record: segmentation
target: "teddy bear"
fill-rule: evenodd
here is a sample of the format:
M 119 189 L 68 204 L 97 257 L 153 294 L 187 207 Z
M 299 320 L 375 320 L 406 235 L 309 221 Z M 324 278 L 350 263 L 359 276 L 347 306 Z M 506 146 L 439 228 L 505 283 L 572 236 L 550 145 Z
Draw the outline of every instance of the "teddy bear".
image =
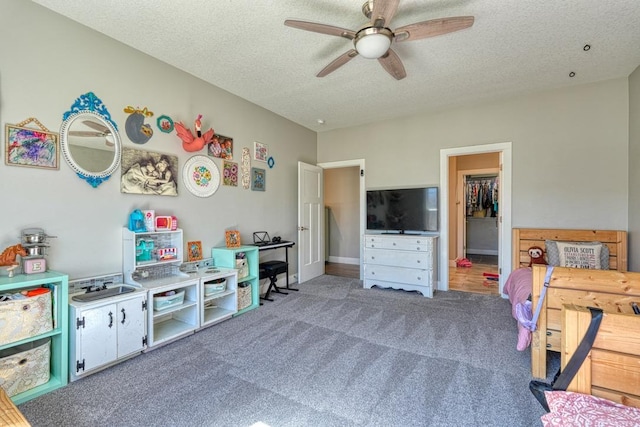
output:
M 547 262 L 545 261 L 544 254 L 544 250 L 541 248 L 537 246 L 533 246 L 528 249 L 528 253 L 530 257 L 530 261 L 529 266 L 530 267 L 534 264 L 547 265 Z

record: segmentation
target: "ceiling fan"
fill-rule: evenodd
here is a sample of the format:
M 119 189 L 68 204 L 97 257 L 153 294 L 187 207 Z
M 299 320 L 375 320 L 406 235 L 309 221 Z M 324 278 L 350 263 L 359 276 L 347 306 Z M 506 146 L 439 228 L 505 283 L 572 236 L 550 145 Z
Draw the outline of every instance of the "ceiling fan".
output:
M 82 123 L 88 127 L 94 129 L 94 131 L 89 131 L 77 130 L 69 131 L 69 135 L 84 137 L 105 137 L 105 144 L 110 147 L 115 145 L 113 139 L 111 131 L 105 126 L 99 123 L 94 122 L 89 120 L 84 120 Z
M 474 22 L 474 16 L 464 16 L 436 19 L 409 24 L 392 30 L 388 27 L 390 22 L 396 13 L 400 0 L 367 0 L 362 7 L 362 12 L 371 21 L 355 31 L 328 25 L 298 20 L 285 20 L 285 25 L 298 29 L 342 37 L 353 41 L 354 47 L 337 58 L 318 73 L 316 77 L 323 77 L 334 71 L 358 55 L 371 59 L 378 59 L 383 68 L 396 79 L 400 80 L 406 77 L 406 72 L 400 58 L 390 47 L 393 42 L 402 42 L 432 37 L 464 29 L 472 26 Z

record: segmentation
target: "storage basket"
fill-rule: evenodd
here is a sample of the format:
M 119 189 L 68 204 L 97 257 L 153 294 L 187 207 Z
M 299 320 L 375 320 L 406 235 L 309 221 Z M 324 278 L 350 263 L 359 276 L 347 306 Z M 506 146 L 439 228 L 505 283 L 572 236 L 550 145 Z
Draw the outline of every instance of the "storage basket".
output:
M 207 296 L 221 292 L 225 290 L 226 288 L 226 279 L 220 279 L 220 281 L 219 282 L 215 281 L 207 282 L 204 283 L 204 295 Z
M 172 307 L 179 306 L 184 302 L 185 293 L 184 289 L 172 295 L 166 296 L 153 296 L 153 306 L 155 311 L 160 311 L 168 309 Z
M 252 304 L 252 297 L 251 286 L 239 286 L 237 290 L 238 300 L 238 310 L 244 309 Z
M 50 331 L 52 328 L 52 306 L 51 291 L 23 299 L 18 299 L 0 302 L 0 345 L 2 345 L 28 338 Z
M 248 264 L 246 259 L 236 259 L 236 268 L 238 271 L 238 279 L 240 279 L 244 278 L 248 276 L 249 272 Z
M 50 378 L 50 339 L 46 338 L 41 340 L 36 341 L 0 351 L 0 387 L 4 389 L 9 396 L 13 396 L 48 382 Z

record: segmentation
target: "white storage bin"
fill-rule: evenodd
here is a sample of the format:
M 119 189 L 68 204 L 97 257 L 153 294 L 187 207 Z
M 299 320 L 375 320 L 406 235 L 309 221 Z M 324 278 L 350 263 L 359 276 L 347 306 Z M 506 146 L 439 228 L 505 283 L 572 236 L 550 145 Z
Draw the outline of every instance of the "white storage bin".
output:
M 10 397 L 48 382 L 50 378 L 50 358 L 51 352 L 50 345 L 50 339 L 44 339 L 21 345 L 0 351 L 0 385 Z
M 19 299 L 0 302 L 0 345 L 2 345 L 28 338 L 50 331 L 52 328 L 52 309 L 51 290 L 46 293 L 23 299 Z
M 207 296 L 221 292 L 225 290 L 226 290 L 226 279 L 219 279 L 217 280 L 213 280 L 209 282 L 205 282 L 204 285 L 204 295 Z
M 173 295 L 165 296 L 153 296 L 153 306 L 155 311 L 160 311 L 168 309 L 183 304 L 186 291 L 182 290 Z

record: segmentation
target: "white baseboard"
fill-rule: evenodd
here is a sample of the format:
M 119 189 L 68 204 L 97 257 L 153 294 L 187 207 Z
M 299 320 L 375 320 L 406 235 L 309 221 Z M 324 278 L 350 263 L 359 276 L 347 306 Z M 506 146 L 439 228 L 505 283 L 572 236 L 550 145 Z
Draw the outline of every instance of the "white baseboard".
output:
M 467 249 L 466 252 L 467 254 L 486 255 L 494 255 L 496 256 L 500 254 L 497 250 L 485 249 Z
M 339 257 L 329 256 L 329 257 L 328 261 L 332 263 L 350 264 L 355 265 L 360 265 L 360 260 L 359 258 L 355 258 Z

